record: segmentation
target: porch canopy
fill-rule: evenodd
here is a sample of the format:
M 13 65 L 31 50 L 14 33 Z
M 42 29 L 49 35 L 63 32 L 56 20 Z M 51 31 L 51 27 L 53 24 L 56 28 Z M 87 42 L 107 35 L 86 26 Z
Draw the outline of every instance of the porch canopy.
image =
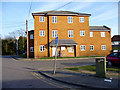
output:
M 59 39 L 58 42 L 58 46 L 70 46 L 77 45 L 77 43 L 72 39 Z M 50 46 L 56 46 L 55 41 L 55 39 L 50 42 Z

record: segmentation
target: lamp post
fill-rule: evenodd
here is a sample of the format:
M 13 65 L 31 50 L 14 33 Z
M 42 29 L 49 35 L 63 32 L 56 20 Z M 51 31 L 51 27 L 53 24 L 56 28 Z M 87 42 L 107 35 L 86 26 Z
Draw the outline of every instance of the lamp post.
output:
M 18 56 L 18 41 L 19 37 L 17 35 L 16 38 L 17 43 L 16 44 L 17 54 Z

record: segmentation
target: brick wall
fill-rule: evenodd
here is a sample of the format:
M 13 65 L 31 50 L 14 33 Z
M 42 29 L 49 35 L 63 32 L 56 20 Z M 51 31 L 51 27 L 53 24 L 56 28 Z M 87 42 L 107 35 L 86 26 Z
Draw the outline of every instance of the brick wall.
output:
M 76 56 L 94 56 L 92 55 L 99 56 L 103 56 L 109 54 L 111 49 L 111 31 L 109 32 L 110 31 L 105 31 L 105 35 L 106 35 L 105 37 L 101 37 L 101 31 L 93 31 L 93 37 L 90 37 L 89 34 L 90 30 L 89 29 L 89 16 L 84 16 L 84 23 L 80 23 L 79 20 L 79 16 L 73 16 L 73 23 L 68 23 L 68 16 L 57 16 L 57 23 L 52 23 L 52 16 L 49 16 L 49 42 L 50 42 L 54 39 L 56 39 L 52 37 L 52 30 L 57 30 L 59 37 L 59 39 L 72 39 L 77 43 L 79 44 L 76 47 Z M 48 41 L 47 43 L 48 39 L 47 22 L 47 18 L 45 15 L 45 22 L 40 22 L 39 18 L 41 17 L 39 16 L 34 16 L 34 30 L 35 28 L 34 33 L 34 56 L 36 51 L 36 57 L 47 57 L 48 55 Z M 68 30 L 73 30 L 73 37 L 71 38 L 68 37 Z M 86 49 L 85 51 L 81 51 L 80 49 L 80 45 L 86 45 Z M 45 30 L 45 36 L 41 36 L 39 35 L 40 30 Z M 45 45 L 45 51 L 41 52 L 40 51 L 40 45 Z M 80 36 L 80 31 L 83 30 L 85 31 L 85 36 Z M 101 45 L 106 45 L 106 50 L 101 50 Z M 90 45 L 94 45 L 94 50 L 92 51 L 90 51 Z M 66 51 L 66 55 L 70 56 L 74 56 L 74 55 L 69 53 L 69 52 Z M 50 56 L 52 56 L 52 46 L 50 49 Z M 68 50 L 67 48 L 66 46 L 66 50 Z

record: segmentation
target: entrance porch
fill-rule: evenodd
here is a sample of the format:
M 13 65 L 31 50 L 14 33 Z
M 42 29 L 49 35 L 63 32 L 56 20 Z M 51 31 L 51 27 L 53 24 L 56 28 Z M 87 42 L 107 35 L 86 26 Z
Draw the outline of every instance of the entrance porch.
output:
M 77 43 L 75 41 L 71 39 L 59 39 L 58 42 L 57 55 L 60 57 L 76 57 L 76 47 Z M 55 40 L 52 40 L 50 43 L 50 54 L 51 58 L 53 56 L 55 56 L 56 47 Z

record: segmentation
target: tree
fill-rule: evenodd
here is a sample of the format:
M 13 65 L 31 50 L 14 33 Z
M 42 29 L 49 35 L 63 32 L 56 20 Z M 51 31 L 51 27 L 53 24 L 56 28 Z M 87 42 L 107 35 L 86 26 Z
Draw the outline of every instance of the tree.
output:
M 9 33 L 9 36 L 6 36 L 6 38 L 2 40 L 2 54 L 5 55 L 12 55 L 16 54 L 16 36 L 20 37 L 19 38 L 18 43 L 18 50 L 21 51 L 26 51 L 26 46 L 27 42 L 26 44 L 27 40 L 26 42 L 26 36 L 25 38 L 26 34 L 24 29 L 19 29 L 21 30 L 17 30 Z
M 27 41 L 26 37 L 20 36 L 18 41 L 18 45 L 19 51 L 26 51 L 26 41 L 27 43 L 26 39 Z
M 21 36 L 26 37 L 26 34 L 24 29 L 20 29 L 9 33 L 10 36 L 14 38 L 16 38 L 16 36 L 20 37 Z
M 1 33 L 0 36 L 0 56 L 2 53 L 2 44 Z
M 12 55 L 16 54 L 16 48 L 15 39 L 11 37 L 8 37 L 2 40 L 2 54 L 5 55 Z

